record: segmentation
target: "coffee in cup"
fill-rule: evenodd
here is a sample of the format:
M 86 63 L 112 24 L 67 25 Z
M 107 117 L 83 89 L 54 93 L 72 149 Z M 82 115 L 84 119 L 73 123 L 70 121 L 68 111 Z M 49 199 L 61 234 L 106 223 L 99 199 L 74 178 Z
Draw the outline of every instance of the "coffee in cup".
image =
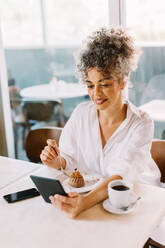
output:
M 122 180 L 112 180 L 108 185 L 108 192 L 109 200 L 112 206 L 117 207 L 115 208 L 120 208 L 128 206 L 134 201 L 135 197 L 135 195 L 133 193 L 133 189 L 131 184 Z
M 116 185 L 111 188 L 118 191 L 122 191 L 129 190 L 129 187 L 128 187 L 124 185 Z

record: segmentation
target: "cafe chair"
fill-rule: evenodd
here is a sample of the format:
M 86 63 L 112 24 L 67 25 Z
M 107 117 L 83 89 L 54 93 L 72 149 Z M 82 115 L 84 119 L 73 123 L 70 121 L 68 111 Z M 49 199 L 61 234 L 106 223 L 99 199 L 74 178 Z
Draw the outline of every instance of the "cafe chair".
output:
M 153 140 L 151 149 L 151 153 L 152 157 L 157 165 L 161 173 L 161 182 L 164 183 L 165 183 L 165 140 Z
M 164 183 L 165 183 L 165 140 L 153 140 L 151 149 L 151 153 L 152 157 L 157 165 L 161 173 L 161 182 Z M 160 224 L 154 231 L 143 248 L 150 248 L 148 247 L 155 248 L 165 248 L 165 217 L 164 217 Z
M 25 120 L 25 125 L 26 123 L 25 130 L 25 137 L 29 132 L 30 130 L 48 126 L 51 126 L 64 127 L 65 124 L 67 120 L 67 118 L 65 118 L 65 113 L 64 115 L 62 104 L 60 100 L 58 101 L 42 101 L 24 100 L 22 108 L 22 110 Z M 24 143 L 25 145 L 25 141 L 24 139 Z
M 160 243 L 157 242 L 150 238 L 149 238 L 143 247 L 144 248 L 165 248 L 165 246 L 160 244 Z
M 55 118 L 54 113 L 54 109 L 56 106 L 56 105 L 60 104 L 59 102 L 49 101 L 31 101 L 27 100 L 29 101 L 24 101 L 22 108 L 26 124 L 26 127 L 29 132 L 32 126 L 33 125 L 40 122 L 48 122 Z
M 27 136 L 26 140 L 25 145 L 26 154 L 28 158 L 31 162 L 37 163 L 41 163 L 40 156 L 41 152 L 47 144 L 47 139 L 55 139 L 58 146 L 60 136 L 62 131 L 62 128 L 58 127 L 42 127 L 44 128 L 35 129 L 30 131 Z

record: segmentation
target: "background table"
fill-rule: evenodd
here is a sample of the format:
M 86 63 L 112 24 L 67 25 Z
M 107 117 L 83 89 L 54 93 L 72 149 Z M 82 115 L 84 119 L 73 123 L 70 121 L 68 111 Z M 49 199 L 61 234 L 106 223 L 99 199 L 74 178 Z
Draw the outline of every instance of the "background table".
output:
M 151 118 L 155 121 L 161 122 L 165 122 L 165 100 L 153 100 L 149 102 L 141 106 L 140 105 L 140 109 L 141 109 L 149 114 Z
M 76 248 L 93 247 L 98 248 L 102 247 L 129 248 L 142 248 L 147 239 L 161 219 L 165 212 L 165 191 L 161 188 L 138 184 L 135 188 L 135 192 L 142 197 L 141 201 L 134 212 L 127 215 L 114 215 L 107 212 L 103 209 L 102 204 L 98 204 L 81 214 L 75 219 L 69 219 L 60 211 L 44 201 L 40 196 L 38 197 L 11 204 L 6 203 L 2 196 L 2 195 L 21 190 L 33 187 L 34 186 L 28 175 L 26 175 L 2 189 L 0 191 L 0 204 L 1 214 L 0 223 L 2 228 L 0 232 L 1 242 L 1 246 L 8 248 L 19 248 L 17 247 L 30 248 L 61 247 Z M 49 170 L 45 167 L 40 167 L 31 174 L 39 175 L 54 176 L 55 170 Z M 26 165 L 21 167 L 22 162 L 16 160 L 12 160 L 13 166 L 17 167 L 23 172 L 30 163 L 26 162 Z M 58 176 L 59 178 L 61 173 L 58 170 Z M 0 172 L 0 182 L 2 177 Z M 0 156 L 0 165 L 2 160 Z M 8 172 L 10 175 L 10 166 Z M 2 172 L 2 165 L 0 168 Z
M 58 85 L 46 84 L 39 85 L 26 88 L 22 89 L 20 93 L 22 97 L 38 99 L 44 99 L 51 100 L 69 98 L 78 97 L 87 95 L 87 89 L 82 84 L 74 83 L 61 83 L 61 85 L 59 81 Z

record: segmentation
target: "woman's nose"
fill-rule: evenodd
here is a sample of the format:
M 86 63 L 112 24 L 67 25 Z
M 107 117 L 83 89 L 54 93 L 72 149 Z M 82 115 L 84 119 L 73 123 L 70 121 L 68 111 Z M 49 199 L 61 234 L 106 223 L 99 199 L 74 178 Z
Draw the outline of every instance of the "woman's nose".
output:
M 94 92 L 96 96 L 97 95 L 101 93 L 101 90 L 99 86 L 95 86 Z

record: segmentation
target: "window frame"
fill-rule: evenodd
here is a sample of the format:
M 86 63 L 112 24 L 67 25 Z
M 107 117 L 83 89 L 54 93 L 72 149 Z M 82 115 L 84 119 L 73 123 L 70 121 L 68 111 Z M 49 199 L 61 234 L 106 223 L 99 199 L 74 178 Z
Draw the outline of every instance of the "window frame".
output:
M 1 115 L 0 122 L 0 127 L 1 135 L 2 139 L 0 143 L 0 155 L 7 156 L 13 158 L 15 157 L 14 144 L 14 138 L 12 124 L 11 112 L 9 94 L 8 85 L 7 68 L 5 58 L 4 50 L 2 40 L 2 35 L 1 22 L 0 25 L 0 65 L 1 63 L 0 70 L 0 117 Z
M 108 8 L 109 22 L 109 26 L 120 26 L 125 27 L 126 25 L 126 0 L 108 0 Z

